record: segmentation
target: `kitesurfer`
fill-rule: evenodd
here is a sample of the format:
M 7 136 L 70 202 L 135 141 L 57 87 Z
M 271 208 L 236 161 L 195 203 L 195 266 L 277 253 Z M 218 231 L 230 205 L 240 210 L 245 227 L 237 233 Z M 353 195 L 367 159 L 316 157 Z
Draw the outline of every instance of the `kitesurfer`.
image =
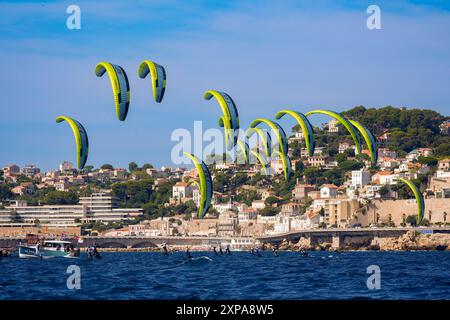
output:
M 186 248 L 186 255 L 188 259 L 192 259 L 193 258 L 191 254 L 188 245 Z
M 169 254 L 167 246 L 167 244 L 165 241 L 162 246 L 163 252 L 164 255 L 168 255 Z

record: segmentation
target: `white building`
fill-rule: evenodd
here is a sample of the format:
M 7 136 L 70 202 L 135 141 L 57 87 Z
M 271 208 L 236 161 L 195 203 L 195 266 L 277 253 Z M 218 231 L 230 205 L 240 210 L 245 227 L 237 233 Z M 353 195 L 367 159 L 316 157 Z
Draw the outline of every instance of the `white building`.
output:
M 26 202 L 22 201 L 16 201 L 15 203 L 0 210 L 0 227 L 27 226 L 34 226 L 38 224 L 42 226 L 53 227 L 69 227 L 78 226 L 82 223 L 91 222 L 117 222 L 132 219 L 142 214 L 142 209 L 134 208 L 118 208 L 117 199 L 102 193 L 95 193 L 88 197 L 81 197 L 78 205 L 56 205 L 34 206 L 28 206 Z
M 320 190 L 320 194 L 321 198 L 333 198 L 337 196 L 337 192 L 338 188 L 336 185 L 332 184 L 325 184 L 321 186 Z
M 29 165 L 25 165 L 21 170 L 24 175 L 28 177 L 32 177 L 38 173 L 40 173 L 40 169 L 35 166 L 36 165 L 31 164 Z
M 180 200 L 185 198 L 192 197 L 192 187 L 187 184 L 188 183 L 183 182 L 179 182 L 175 184 L 172 189 L 172 197 L 175 199 Z
M 261 210 L 265 208 L 266 206 L 264 201 L 262 200 L 254 200 L 252 203 L 251 207 L 254 209 L 259 210 Z
M 63 172 L 68 171 L 72 171 L 74 167 L 73 163 L 72 163 L 68 161 L 63 161 L 59 166 L 59 171 Z
M 351 185 L 355 187 L 362 187 L 370 183 L 371 179 L 370 178 L 370 171 L 362 169 L 360 170 L 358 170 L 352 171 L 352 176 Z
M 436 172 L 436 177 L 438 178 L 445 179 L 449 179 L 450 177 L 450 171 L 447 171 L 439 170 L 437 171 Z
M 237 207 L 232 203 L 230 202 L 226 202 L 228 203 L 217 203 L 213 205 L 213 208 L 220 213 L 224 213 L 228 211 L 237 211 Z

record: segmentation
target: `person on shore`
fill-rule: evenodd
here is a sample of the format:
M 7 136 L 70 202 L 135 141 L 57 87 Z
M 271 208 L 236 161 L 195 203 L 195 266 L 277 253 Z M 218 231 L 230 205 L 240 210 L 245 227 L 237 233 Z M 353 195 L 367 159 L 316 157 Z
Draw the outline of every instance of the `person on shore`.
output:
M 193 258 L 190 252 L 189 247 L 188 245 L 186 248 L 186 255 L 188 259 L 192 259 Z
M 231 255 L 230 245 L 228 244 L 227 243 L 226 249 L 226 253 L 229 255 Z

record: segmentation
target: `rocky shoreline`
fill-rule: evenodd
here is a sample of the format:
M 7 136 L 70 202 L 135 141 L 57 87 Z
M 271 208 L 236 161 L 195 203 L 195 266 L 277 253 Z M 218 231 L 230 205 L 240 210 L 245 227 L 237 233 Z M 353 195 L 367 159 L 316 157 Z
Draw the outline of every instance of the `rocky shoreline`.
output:
M 357 239 L 350 237 L 344 239 L 338 248 L 333 247 L 332 243 L 327 242 L 311 245 L 306 238 L 302 238 L 296 243 L 285 240 L 279 245 L 279 250 L 284 251 L 378 251 L 450 251 L 450 234 L 436 233 L 438 234 L 423 234 L 412 230 L 397 238 L 393 237 L 371 239 L 370 237 Z M 162 249 L 155 247 L 147 248 L 99 248 L 99 251 L 106 252 L 160 252 Z M 212 249 L 204 246 L 190 246 L 190 251 L 209 251 Z M 170 251 L 185 251 L 185 246 L 171 246 Z M 274 247 L 269 243 L 262 244 L 262 249 L 271 251 Z
M 364 239 L 359 238 L 356 242 L 350 238 L 346 238 L 340 246 L 340 248 L 334 248 L 331 243 L 324 242 L 319 244 L 311 245 L 307 239 L 301 238 L 297 243 L 293 243 L 286 240 L 282 242 L 279 248 L 281 250 L 302 251 L 300 250 L 315 251 L 450 251 L 450 234 L 422 234 L 416 231 L 412 230 L 402 236 L 397 238 L 393 237 L 381 238 L 371 240 L 370 238 Z M 270 249 L 273 247 L 269 244 L 266 246 Z

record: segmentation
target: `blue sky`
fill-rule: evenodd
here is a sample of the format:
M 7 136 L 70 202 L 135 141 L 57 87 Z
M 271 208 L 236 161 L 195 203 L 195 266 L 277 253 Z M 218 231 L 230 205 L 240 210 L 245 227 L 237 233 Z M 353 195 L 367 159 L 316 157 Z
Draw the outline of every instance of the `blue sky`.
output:
M 432 109 L 448 116 L 450 107 L 450 1 L 184 1 L 170 0 L 139 1 L 1 1 L 0 6 L 0 63 L 1 69 L 0 166 L 11 163 L 22 165 L 34 163 L 46 170 L 57 167 L 62 160 L 75 161 L 73 137 L 68 126 L 54 123 L 58 115 L 71 116 L 84 124 L 90 139 L 89 163 L 98 166 L 106 162 L 118 167 L 126 167 L 129 162 L 171 165 L 170 152 L 175 143 L 170 141 L 171 132 L 178 127 L 192 130 L 194 120 L 203 120 L 203 127 L 216 127 L 220 111 L 213 101 L 203 101 L 203 91 L 217 88 L 230 94 L 238 106 L 243 128 L 257 117 L 273 117 L 280 108 L 290 108 L 305 112 L 312 108 L 321 107 L 341 111 L 354 106 L 379 107 L 390 105 Z M 115 114 L 109 79 L 94 76 L 94 67 L 98 61 L 107 61 L 123 66 L 130 78 L 131 94 L 130 111 L 125 122 L 118 121 Z M 166 94 L 162 104 L 156 104 L 152 99 L 149 79 L 138 79 L 137 68 L 142 59 L 151 59 L 165 66 L 168 77 Z M 371 3 L 381 7 L 382 30 L 368 30 L 366 26 L 366 9 Z M 66 25 L 66 9 L 71 3 L 81 7 L 81 30 L 67 30 Z M 293 123 L 284 120 L 282 124 L 291 127 Z

